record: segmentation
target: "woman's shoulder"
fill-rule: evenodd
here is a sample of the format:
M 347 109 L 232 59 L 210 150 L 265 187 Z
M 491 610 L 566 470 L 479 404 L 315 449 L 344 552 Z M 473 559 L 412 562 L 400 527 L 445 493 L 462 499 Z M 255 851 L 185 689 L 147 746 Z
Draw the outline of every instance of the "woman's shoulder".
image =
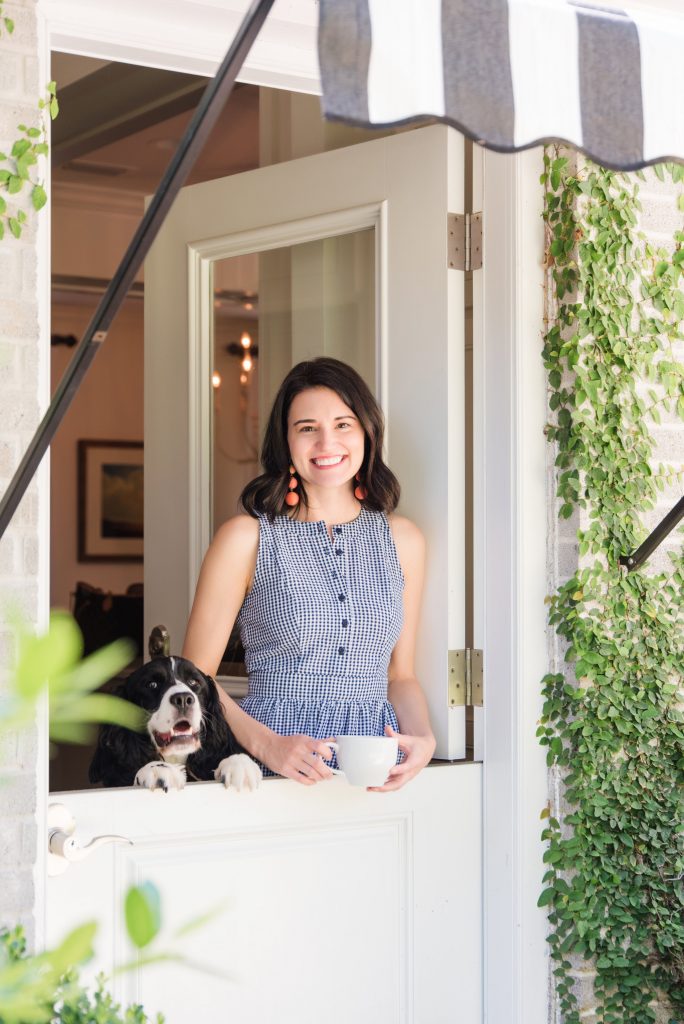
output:
M 417 525 L 407 518 L 395 513 L 390 513 L 387 517 L 395 542 L 396 543 L 402 543 L 412 547 L 424 547 L 425 542 L 423 534 Z
M 402 566 L 414 561 L 424 559 L 425 541 L 423 534 L 416 524 L 404 516 L 391 513 L 387 517 L 392 535 Z
M 258 519 L 245 513 L 240 513 L 223 522 L 216 532 L 214 538 L 213 545 L 219 548 L 232 547 L 236 545 L 254 547 L 258 544 L 260 527 Z

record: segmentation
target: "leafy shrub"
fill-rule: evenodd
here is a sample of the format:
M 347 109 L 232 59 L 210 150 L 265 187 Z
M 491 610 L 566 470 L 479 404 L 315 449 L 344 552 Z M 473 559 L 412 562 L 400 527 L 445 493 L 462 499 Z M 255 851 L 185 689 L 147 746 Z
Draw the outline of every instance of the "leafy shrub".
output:
M 68 946 L 62 945 L 58 950 L 40 957 L 29 957 L 26 952 L 26 943 L 23 931 L 19 926 L 11 931 L 5 929 L 0 932 L 0 1005 L 10 1005 L 9 1015 L 5 1012 L 0 1019 L 0 1024 L 163 1024 L 164 1018 L 160 1013 L 149 1019 L 142 1006 L 133 1004 L 123 1009 L 105 989 L 106 978 L 99 974 L 92 994 L 79 984 L 78 969 L 69 965 L 55 981 L 55 974 L 64 966 L 63 958 L 70 953 L 79 953 L 82 948 L 81 943 L 90 941 L 87 934 L 81 934 L 77 941 L 73 942 L 74 932 Z M 12 1005 L 3 998 L 9 988 L 24 990 L 23 1000 L 19 991 Z M 27 992 L 26 981 L 31 983 Z

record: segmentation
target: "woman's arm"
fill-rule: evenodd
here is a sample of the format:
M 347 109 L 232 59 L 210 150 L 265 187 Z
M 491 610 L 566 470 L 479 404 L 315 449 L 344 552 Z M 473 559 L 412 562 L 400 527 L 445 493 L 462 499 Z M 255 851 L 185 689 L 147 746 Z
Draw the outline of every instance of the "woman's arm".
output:
M 238 515 L 222 525 L 217 532 L 203 562 L 181 654 L 208 675 L 215 676 L 228 641 L 233 624 L 253 581 L 258 552 L 259 522 L 248 515 Z M 248 715 L 219 687 L 219 695 L 225 717 L 239 744 L 260 761 L 278 774 L 304 784 L 311 784 L 332 774 L 321 758 L 330 756 L 330 750 L 324 743 L 304 736 L 280 736 Z
M 414 659 L 425 563 L 425 542 L 420 530 L 406 518 L 391 517 L 390 523 L 405 582 L 403 598 L 404 616 L 402 631 L 391 656 L 388 678 L 388 698 L 396 712 L 400 731 L 398 735 L 399 746 L 406 756 L 402 762 L 389 772 L 389 781 L 379 791 L 386 791 L 401 788 L 429 762 L 435 750 L 435 740 L 430 723 L 426 699 L 415 675 Z M 387 735 L 395 735 L 391 727 L 387 727 Z

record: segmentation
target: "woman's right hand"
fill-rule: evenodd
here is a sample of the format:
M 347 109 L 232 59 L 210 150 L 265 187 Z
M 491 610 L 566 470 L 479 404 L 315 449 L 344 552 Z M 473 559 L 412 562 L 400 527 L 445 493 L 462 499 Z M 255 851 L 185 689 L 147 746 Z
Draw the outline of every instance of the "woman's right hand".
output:
M 279 775 L 293 780 L 304 785 L 312 785 L 325 779 L 332 777 L 333 773 L 330 767 L 323 762 L 323 757 L 330 759 L 332 755 L 330 748 L 325 742 L 302 734 L 283 736 L 272 732 L 264 744 L 260 759 L 266 766 Z

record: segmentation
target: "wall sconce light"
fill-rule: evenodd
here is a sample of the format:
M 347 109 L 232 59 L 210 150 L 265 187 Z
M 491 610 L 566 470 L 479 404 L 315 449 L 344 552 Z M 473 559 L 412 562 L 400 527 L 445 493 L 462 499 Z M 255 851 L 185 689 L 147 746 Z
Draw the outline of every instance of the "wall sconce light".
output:
M 240 358 L 241 371 L 240 376 L 240 384 L 243 385 L 247 384 L 250 372 L 254 367 L 255 360 L 258 358 L 258 345 L 253 344 L 252 338 L 247 331 L 243 331 L 241 335 L 239 344 L 235 342 L 231 342 L 225 346 L 225 351 L 229 354 Z

